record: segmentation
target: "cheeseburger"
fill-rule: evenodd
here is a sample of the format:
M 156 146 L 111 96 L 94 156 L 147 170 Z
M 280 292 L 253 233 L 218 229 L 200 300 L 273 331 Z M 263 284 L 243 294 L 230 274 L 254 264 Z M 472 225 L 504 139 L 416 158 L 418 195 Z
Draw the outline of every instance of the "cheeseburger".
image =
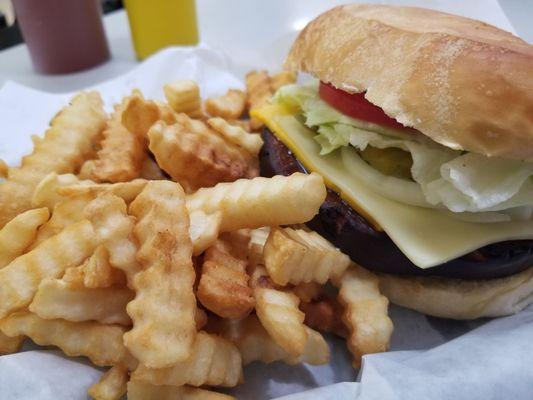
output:
M 332 9 L 309 23 L 293 44 L 285 64 L 288 69 L 309 74 L 313 79 L 306 83 L 282 87 L 268 105 L 251 113 L 266 124 L 261 160 L 263 175 L 290 174 L 297 171 L 316 172 L 323 176 L 328 188 L 328 195 L 317 216 L 309 224 L 364 268 L 380 273 L 382 290 L 393 302 L 433 315 L 460 319 L 504 315 L 519 311 L 533 299 L 533 47 L 512 34 L 478 21 L 426 9 L 373 5 L 348 5 Z

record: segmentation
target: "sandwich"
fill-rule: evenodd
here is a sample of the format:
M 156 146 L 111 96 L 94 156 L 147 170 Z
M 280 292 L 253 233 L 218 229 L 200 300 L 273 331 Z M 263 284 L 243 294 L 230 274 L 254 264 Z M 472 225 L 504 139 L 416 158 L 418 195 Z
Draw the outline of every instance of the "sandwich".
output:
M 287 69 L 306 74 L 307 81 L 281 88 L 268 105 L 252 111 L 252 116 L 264 123 L 261 168 L 263 175 L 290 174 L 297 171 L 316 172 L 323 176 L 328 188 L 328 195 L 318 215 L 307 225 L 320 233 L 360 265 L 380 275 L 381 289 L 393 302 L 431 315 L 460 319 L 506 315 L 519 311 L 533 300 L 533 47 L 514 35 L 479 21 L 426 9 L 377 5 L 348 5 L 333 8 L 309 23 L 293 44 L 285 63 Z

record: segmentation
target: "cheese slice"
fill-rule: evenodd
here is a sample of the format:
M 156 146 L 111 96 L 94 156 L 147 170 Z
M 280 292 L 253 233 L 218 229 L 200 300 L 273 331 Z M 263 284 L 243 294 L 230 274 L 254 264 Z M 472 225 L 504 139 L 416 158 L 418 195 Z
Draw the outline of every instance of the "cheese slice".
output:
M 320 147 L 313 138 L 317 134 L 308 128 L 296 118 L 297 111 L 278 105 L 269 105 L 252 112 L 252 116 L 261 120 L 296 155 L 298 159 L 308 170 L 316 172 L 323 176 L 327 186 L 333 189 L 356 209 L 379 225 L 410 260 L 419 267 L 425 269 L 444 263 L 488 244 L 508 240 L 533 239 L 533 223 L 529 221 L 520 221 L 480 223 L 458 220 L 437 210 L 408 205 L 391 200 L 380 195 L 373 191 L 351 171 L 346 170 L 338 151 L 323 156 L 319 155 Z

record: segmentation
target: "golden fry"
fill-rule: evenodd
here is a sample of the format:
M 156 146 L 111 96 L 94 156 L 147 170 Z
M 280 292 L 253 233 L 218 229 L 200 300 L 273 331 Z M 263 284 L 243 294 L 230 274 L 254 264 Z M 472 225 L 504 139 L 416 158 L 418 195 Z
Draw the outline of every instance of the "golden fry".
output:
M 103 139 L 101 142 L 101 149 L 97 152 L 97 159 L 85 161 L 78 176 L 83 179 L 89 179 L 98 182 L 125 182 L 140 177 L 142 162 L 146 155 L 145 140 L 141 140 L 138 136 L 128 130 L 122 123 L 122 113 L 127 97 L 121 105 L 116 107 L 114 112 L 111 118 L 108 122 L 103 132 Z
M 192 245 L 189 235 L 189 217 L 186 211 L 183 191 L 179 185 L 168 181 L 151 181 L 132 203 L 128 211 L 138 219 L 134 232 L 140 246 L 136 257 L 144 269 L 134 276 L 132 285 L 136 293 L 135 299 L 128 304 L 127 311 L 133 321 L 133 329 L 124 335 L 124 342 L 134 357 L 147 367 L 154 368 L 168 367 L 189 357 L 196 333 L 194 317 L 196 309 L 196 301 L 193 291 L 195 273 L 192 263 Z
M 256 265 L 252 274 L 251 285 L 256 303 L 255 307 L 257 316 L 269 334 L 278 345 L 291 355 L 297 357 L 303 354 L 307 340 L 307 333 L 304 323 L 305 314 L 298 308 L 300 300 L 295 294 L 285 291 L 275 289 L 266 272 L 263 266 Z
M 297 79 L 297 75 L 295 72 L 291 71 L 283 71 L 271 76 L 271 89 L 274 94 L 281 87 L 286 85 L 295 83 Z
M 190 357 L 168 368 L 154 369 L 149 368 L 141 363 L 132 375 L 132 379 L 157 385 L 166 385 L 179 386 L 186 385 L 199 386 L 203 385 L 232 387 L 238 384 L 242 379 L 242 360 L 238 349 L 230 342 L 220 337 L 200 331 L 197 335 L 192 347 Z
M 147 138 L 147 133 L 151 126 L 157 121 L 162 120 L 168 123 L 173 123 L 175 120 L 173 111 L 166 105 L 153 101 L 145 100 L 140 91 L 134 90 L 133 94 L 127 100 L 122 113 L 122 124 L 143 142 L 146 142 Z
M 238 126 L 247 132 L 251 133 L 252 132 L 251 123 L 249 119 L 234 119 L 227 122 L 231 124 L 231 125 Z
M 275 283 L 280 285 L 305 283 L 313 281 L 324 285 L 329 279 L 339 278 L 350 264 L 350 258 L 338 250 L 329 242 L 317 233 L 313 231 L 306 231 L 301 229 L 283 228 L 273 228 L 265 245 L 264 252 L 265 265 L 270 276 Z
M 388 349 L 393 329 L 392 321 L 388 316 L 388 299 L 380 293 L 378 277 L 370 272 L 357 265 L 353 264 L 337 282 L 339 289 L 338 299 L 344 308 L 342 319 L 349 332 L 347 343 L 348 347 L 354 358 L 353 362 L 354 368 L 359 368 L 361 364 L 361 357 L 366 354 L 383 352 Z
M 154 385 L 138 381 L 132 380 L 127 385 L 128 400 L 149 400 L 153 399 L 162 400 L 236 400 L 233 396 L 223 394 L 199 388 L 186 386 Z
M 36 292 L 41 281 L 47 277 L 60 277 L 68 267 L 78 265 L 93 252 L 97 244 L 91 224 L 86 219 L 68 227 L 58 234 L 45 241 L 29 252 L 15 259 L 7 266 L 0 270 L 0 319 L 19 309 L 28 306 Z
M 156 123 L 150 130 L 148 134 L 150 142 L 149 147 L 161 168 L 190 192 L 200 187 L 210 187 L 219 182 L 230 182 L 243 177 L 250 178 L 258 176 L 258 163 L 256 158 L 244 152 L 231 143 L 226 141 L 200 121 L 193 121 L 181 114 L 182 123 L 178 123 L 168 126 L 163 122 Z
M 126 282 L 126 278 L 122 270 L 115 268 L 110 265 L 108 252 L 104 245 L 99 245 L 91 256 L 80 266 L 68 268 L 63 276 L 63 280 L 79 287 L 90 288 L 108 288 L 115 285 L 120 286 L 124 286 Z
M 90 181 L 82 181 L 78 184 L 58 187 L 56 191 L 60 196 L 68 197 L 82 195 L 88 195 L 94 198 L 100 195 L 107 194 L 113 194 L 123 199 L 125 202 L 130 203 L 143 189 L 146 185 L 148 181 L 143 179 L 135 179 L 128 182 L 121 182 L 112 184 L 108 183 L 97 183 Z
M 164 85 L 163 89 L 167 101 L 171 108 L 177 113 L 184 113 L 193 118 L 201 118 L 203 114 L 201 106 L 200 90 L 196 82 L 189 80 L 180 80 Z
M 292 365 L 300 363 L 307 363 L 313 365 L 319 365 L 328 363 L 330 354 L 328 345 L 321 334 L 306 326 L 307 336 L 307 340 L 304 351 L 301 356 L 296 357 L 288 353 L 276 343 L 261 324 L 256 315 L 253 314 L 242 320 L 224 320 L 210 321 L 209 326 L 212 331 L 233 342 L 238 348 L 241 354 L 244 366 L 254 361 L 259 361 L 265 363 L 271 363 L 277 361 L 281 361 L 287 364 Z
M 54 320 L 45 320 L 29 312 L 18 312 L 0 321 L 0 331 L 9 336 L 25 335 L 38 344 L 44 346 L 53 345 L 61 349 L 66 355 L 74 357 L 79 356 L 87 356 L 96 366 L 111 366 L 120 363 L 127 358 L 127 352 L 122 342 L 122 338 L 125 328 L 115 325 L 104 325 L 94 322 L 71 322 L 58 319 Z
M 240 90 L 233 89 L 229 89 L 224 96 L 209 98 L 204 103 L 207 113 L 214 117 L 220 117 L 226 119 L 238 119 L 244 112 L 246 104 L 246 93 Z
M 245 259 L 239 259 L 232 253 L 231 244 L 229 241 L 218 240 L 216 243 L 205 251 L 202 272 L 197 291 L 198 299 L 206 309 L 224 318 L 239 319 L 246 317 L 252 310 L 255 303 L 251 288 L 248 285 L 249 276 L 246 272 L 247 263 Z
M 70 105 L 61 110 L 52 120 L 49 128 L 42 139 L 36 140 L 33 152 L 22 158 L 21 167 L 9 169 L 9 179 L 0 185 L 0 228 L 18 214 L 31 208 L 31 202 L 33 191 L 42 178 L 51 172 L 64 173 L 72 173 L 76 171 L 91 152 L 93 143 L 99 135 L 105 123 L 106 117 L 101 99 L 98 93 L 94 92 L 80 93 L 71 100 Z
M 50 219 L 38 229 L 37 235 L 34 242 L 31 244 L 30 249 L 34 248 L 47 239 L 59 233 L 64 229 L 69 226 L 84 219 L 83 209 L 90 203 L 92 196 L 88 195 L 80 195 L 68 198 L 56 204 Z
M 126 366 L 120 364 L 112 367 L 100 378 L 100 380 L 89 388 L 88 393 L 94 400 L 120 400 L 127 390 L 127 385 L 129 377 L 129 372 Z
M 190 225 L 189 232 L 193 245 L 193 255 L 197 256 L 204 252 L 204 250 L 214 244 L 219 235 L 222 216 L 220 212 L 218 212 L 207 214 L 200 210 L 196 211 L 190 212 Z
M 250 238 L 248 255 L 249 265 L 254 266 L 260 264 L 264 265 L 263 254 L 265 244 L 270 232 L 270 226 L 250 230 Z
M 81 184 L 81 182 L 77 176 L 73 174 L 58 174 L 54 172 L 51 173 L 46 175 L 39 183 L 36 187 L 33 193 L 32 202 L 32 207 L 47 207 L 51 211 L 54 209 L 55 205 L 64 200 L 66 198 L 57 193 L 57 188 L 72 185 Z
M 110 194 L 104 194 L 95 199 L 85 208 L 84 213 L 86 217 L 92 224 L 98 240 L 107 250 L 109 257 L 109 263 L 111 267 L 124 271 L 129 287 L 132 288 L 133 277 L 140 271 L 141 267 L 136 257 L 138 248 L 133 238 L 133 231 L 135 223 L 135 219 L 127 214 L 127 207 L 125 201 L 120 197 Z M 109 274 L 111 284 L 120 283 L 117 279 L 117 271 L 111 270 Z M 98 252 L 95 252 L 95 256 L 98 256 Z M 85 281 L 85 286 L 89 283 Z
M 257 156 L 260 150 L 263 145 L 263 141 L 259 133 L 250 133 L 238 125 L 233 125 L 221 118 L 211 118 L 207 120 L 208 125 L 223 137 L 224 139 L 229 141 L 248 152 L 253 156 Z
M 266 104 L 268 100 L 273 94 L 271 87 L 270 77 L 266 71 L 252 71 L 245 75 L 245 80 L 247 92 L 247 102 L 249 111 L 260 107 Z M 254 118 L 251 118 L 251 127 L 254 132 L 263 126 L 262 122 Z
M 332 298 L 326 298 L 318 301 L 308 302 L 303 302 L 300 304 L 300 308 L 305 314 L 305 325 L 322 332 L 330 332 L 342 337 L 347 337 L 347 330 L 342 320 L 343 309 L 336 299 Z
M 0 330 L 0 356 L 10 354 L 17 353 L 21 348 L 25 340 L 25 336 L 21 335 L 12 337 L 6 335 Z
M 134 295 L 132 291 L 123 287 L 95 288 L 86 288 L 60 279 L 48 278 L 41 282 L 33 300 L 29 307 L 30 311 L 45 319 L 55 319 L 60 318 L 71 322 L 90 321 L 95 321 L 105 324 L 116 324 L 130 327 L 131 321 L 126 312 L 126 305 L 133 299 Z
M 313 173 L 309 174 L 296 173 L 289 176 L 276 176 L 272 178 L 266 178 L 260 177 L 249 180 L 243 179 L 230 183 L 220 183 L 211 188 L 203 188 L 194 193 L 187 196 L 187 209 L 191 212 L 201 210 L 208 214 L 220 212 L 222 216 L 221 227 L 222 232 L 233 231 L 244 228 L 252 229 L 261 227 L 293 224 L 307 222 L 316 215 L 326 195 L 326 190 L 321 176 Z
M 47 221 L 49 217 L 49 212 L 47 208 L 40 208 L 38 209 L 29 210 L 18 215 L 12 220 L 7 223 L 0 231 L 0 269 L 4 267 L 24 252 L 24 250 L 30 246 L 36 237 L 38 227 Z

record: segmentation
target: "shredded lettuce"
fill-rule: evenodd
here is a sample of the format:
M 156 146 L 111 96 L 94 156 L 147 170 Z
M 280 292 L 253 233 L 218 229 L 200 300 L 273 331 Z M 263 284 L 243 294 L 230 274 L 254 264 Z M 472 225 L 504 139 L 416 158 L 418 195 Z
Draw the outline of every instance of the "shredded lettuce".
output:
M 382 149 L 394 147 L 409 152 L 413 160 L 411 174 L 418 187 L 416 197 L 418 202 L 424 201 L 423 206 L 439 208 L 466 215 L 470 213 L 491 213 L 491 219 L 473 215 L 468 218 L 484 220 L 515 219 L 531 219 L 533 212 L 533 163 L 485 156 L 478 154 L 453 150 L 430 140 L 426 136 L 407 133 L 351 118 L 339 112 L 320 99 L 318 92 L 318 82 L 306 85 L 289 85 L 280 89 L 273 98 L 273 102 L 301 110 L 306 125 L 317 132 L 315 139 L 321 147 L 321 155 L 349 146 L 363 151 L 368 145 Z M 390 196 L 400 201 L 409 197 L 405 194 L 401 196 Z M 424 197 L 420 201 L 419 190 Z

